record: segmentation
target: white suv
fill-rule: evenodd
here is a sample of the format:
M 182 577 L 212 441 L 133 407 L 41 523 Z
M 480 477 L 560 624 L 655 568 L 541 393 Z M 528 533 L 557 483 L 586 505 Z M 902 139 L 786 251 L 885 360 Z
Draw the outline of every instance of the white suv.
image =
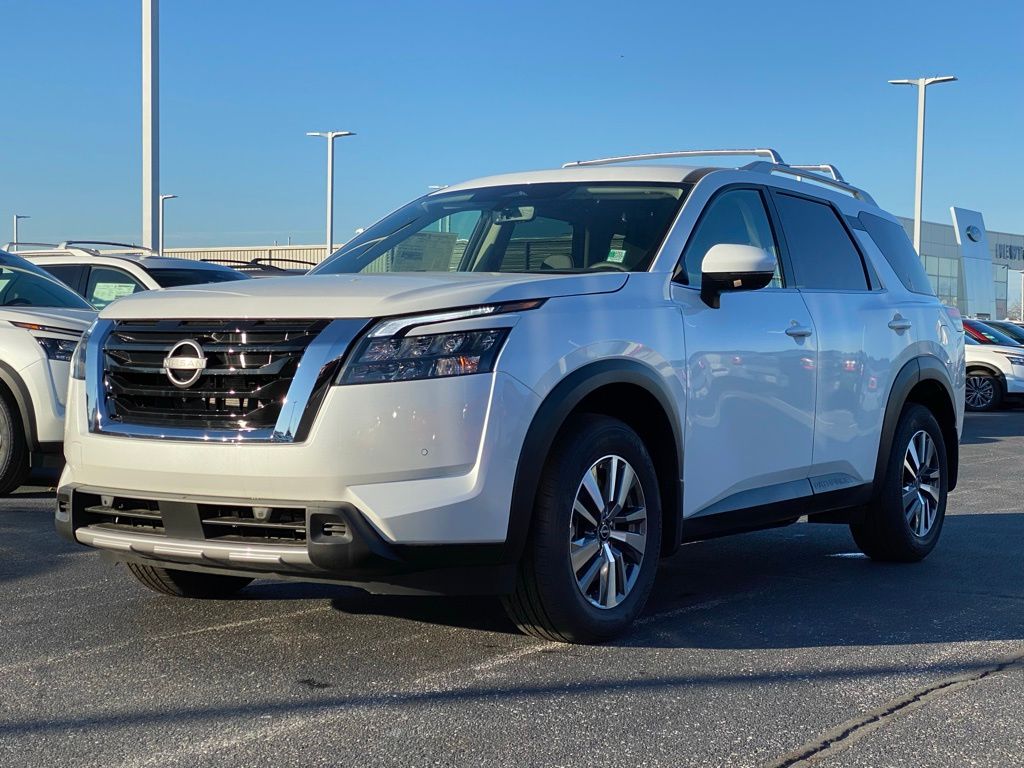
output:
M 44 269 L 70 287 L 97 309 L 102 309 L 118 298 L 142 291 L 199 284 L 218 283 L 247 279 L 249 276 L 225 265 L 179 258 L 159 256 L 141 246 L 102 241 L 66 241 L 57 245 L 37 244 L 8 244 L 8 250 L 17 245 L 19 255 Z
M 767 157 L 736 169 L 635 164 L 642 156 L 576 163 L 562 169 L 491 177 L 445 188 L 402 207 L 358 236 L 307 276 L 130 296 L 104 309 L 75 360 L 56 522 L 63 536 L 121 559 L 145 585 L 170 595 L 224 596 L 258 577 L 300 577 L 362 585 L 370 591 L 502 594 L 510 616 L 525 632 L 566 641 L 595 642 L 625 629 L 643 607 L 661 558 L 686 541 L 808 519 L 850 525 L 859 547 L 876 560 L 918 561 L 934 547 L 942 528 L 947 493 L 956 483 L 964 398 L 964 344 L 960 320 L 941 306 L 899 223 L 830 167 L 828 176 L 784 164 L 774 150 L 714 152 Z
M 94 319 L 96 313 L 85 301 L 40 269 L 14 255 L 0 250 L 0 496 L 7 495 L 25 482 L 31 473 L 52 482 L 63 463 L 61 450 L 64 428 L 64 410 L 71 355 L 82 333 Z

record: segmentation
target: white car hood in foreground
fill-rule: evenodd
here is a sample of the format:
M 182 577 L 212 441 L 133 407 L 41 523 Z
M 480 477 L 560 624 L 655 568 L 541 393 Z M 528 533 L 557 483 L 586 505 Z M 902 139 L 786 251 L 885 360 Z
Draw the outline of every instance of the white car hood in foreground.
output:
M 315 275 L 240 281 L 137 293 L 117 300 L 103 310 L 100 316 L 107 319 L 312 318 L 369 318 L 500 302 L 585 294 L 614 292 L 622 288 L 628 279 L 627 273 L 602 273 L 561 275 L 474 273 L 421 273 Z
M 95 311 L 84 309 L 31 307 L 0 307 L 0 320 L 11 322 L 31 323 L 58 328 L 62 328 L 81 333 L 89 326 L 96 316 Z

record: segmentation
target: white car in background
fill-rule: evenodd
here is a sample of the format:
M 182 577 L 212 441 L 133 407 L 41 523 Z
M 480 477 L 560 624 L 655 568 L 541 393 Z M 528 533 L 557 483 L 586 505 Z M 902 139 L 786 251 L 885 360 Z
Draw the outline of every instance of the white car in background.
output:
M 159 256 L 145 248 L 135 245 L 101 241 L 66 241 L 56 245 L 31 243 L 9 244 L 8 249 L 17 244 L 19 255 L 39 266 L 70 287 L 98 310 L 103 308 L 118 298 L 141 291 L 198 284 L 219 283 L 246 279 L 250 276 L 224 265 L 186 259 Z M 90 246 L 105 247 L 102 251 Z M 31 246 L 33 250 L 26 250 L 23 246 Z
M 0 251 L 0 496 L 8 494 L 24 483 L 31 472 L 39 473 L 47 470 L 55 476 L 63 464 L 62 445 L 66 396 L 70 360 L 79 339 L 96 314 L 87 302 L 41 269 L 14 255 Z
M 999 409 L 1007 397 L 1019 397 L 1024 394 L 1024 347 L 1014 347 L 980 342 L 969 334 L 965 334 L 965 352 L 967 372 L 965 395 L 966 409 L 972 411 L 991 411 Z

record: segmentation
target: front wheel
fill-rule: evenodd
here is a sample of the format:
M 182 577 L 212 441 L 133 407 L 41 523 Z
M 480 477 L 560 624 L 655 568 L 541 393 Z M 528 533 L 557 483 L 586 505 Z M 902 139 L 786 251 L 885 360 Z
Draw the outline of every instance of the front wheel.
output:
M 643 608 L 652 587 L 660 553 L 661 509 L 657 479 L 653 463 L 641 438 L 623 422 L 605 416 L 585 415 L 570 419 L 548 457 L 536 500 L 530 537 L 520 565 L 514 593 L 503 600 L 507 613 L 523 632 L 545 639 L 563 642 L 590 643 L 607 640 L 627 629 Z
M 218 599 L 230 597 L 252 582 L 252 578 L 178 570 L 129 562 L 126 567 L 143 585 L 156 592 L 167 596 L 207 599 Z
M 936 545 L 943 525 L 947 500 L 948 475 L 946 450 L 941 429 L 933 414 L 922 405 L 911 404 L 904 410 L 896 430 L 879 495 L 867 511 L 864 521 L 850 526 L 857 546 L 873 560 L 895 562 L 914 562 L 926 557 Z
M 967 374 L 965 389 L 965 405 L 967 410 L 981 412 L 997 410 L 1001 406 L 1003 398 L 1002 384 L 996 376 L 986 371 L 972 371 Z
M 0 496 L 6 496 L 23 484 L 29 473 L 29 451 L 20 420 L 16 411 L 4 396 L 0 393 Z

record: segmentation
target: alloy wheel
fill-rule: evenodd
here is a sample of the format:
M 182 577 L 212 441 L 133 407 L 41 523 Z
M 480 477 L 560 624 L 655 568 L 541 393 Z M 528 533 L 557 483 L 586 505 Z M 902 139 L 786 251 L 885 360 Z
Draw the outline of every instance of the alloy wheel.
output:
M 940 485 L 941 475 L 938 452 L 934 440 L 925 430 L 918 430 L 910 440 L 903 463 L 902 482 L 902 500 L 904 512 L 912 534 L 923 539 L 930 532 L 936 521 L 940 502 Z
M 628 461 L 617 455 L 608 455 L 595 462 L 585 473 L 578 487 L 570 519 L 569 550 L 571 565 L 578 587 L 585 598 L 594 606 L 601 609 L 612 609 L 622 603 L 631 592 L 640 574 L 647 541 L 647 515 L 643 489 L 635 471 Z
M 965 394 L 965 401 L 968 406 L 974 409 L 985 409 L 991 405 L 995 397 L 995 384 L 993 379 L 988 376 L 968 376 L 966 381 Z

